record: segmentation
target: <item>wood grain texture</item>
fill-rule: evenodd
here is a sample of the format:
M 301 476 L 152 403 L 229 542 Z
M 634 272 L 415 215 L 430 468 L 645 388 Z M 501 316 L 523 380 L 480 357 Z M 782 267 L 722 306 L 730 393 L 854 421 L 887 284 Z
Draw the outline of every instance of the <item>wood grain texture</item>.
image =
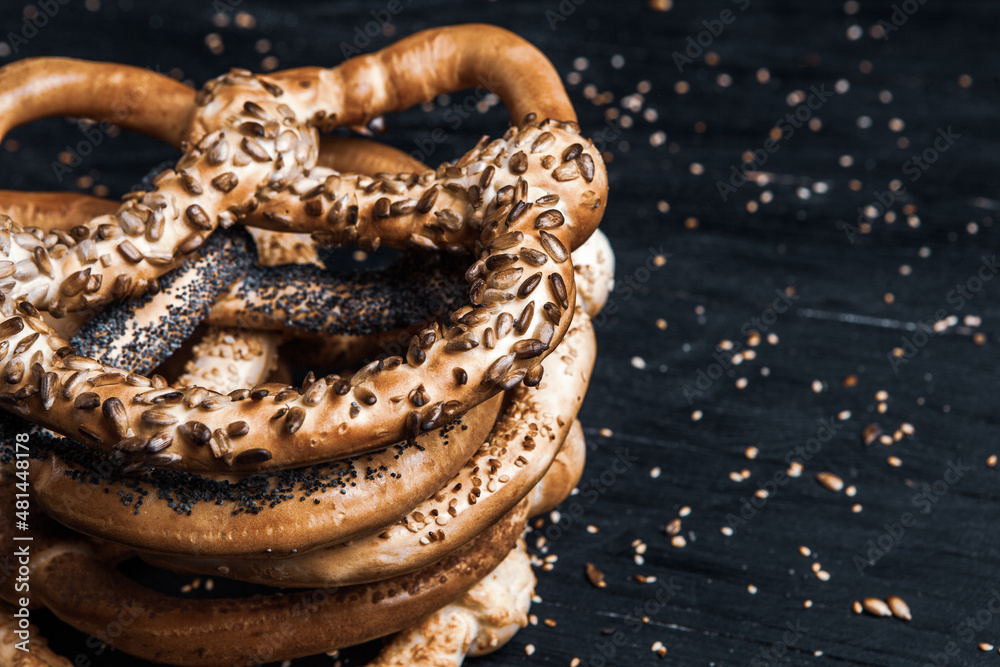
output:
M 471 663 L 481 665 L 622 665 L 851 665 L 996 664 L 977 644 L 1000 643 L 999 469 L 989 469 L 986 457 L 1000 452 L 996 403 L 1000 280 L 973 280 L 998 247 L 998 63 L 995 46 L 996 4 L 987 0 L 896 3 L 916 10 L 887 40 L 870 36 L 871 27 L 892 19 L 894 2 L 863 0 L 855 15 L 836 2 L 674 0 L 671 12 L 653 12 L 644 2 L 556 1 L 474 2 L 404 2 L 389 24 L 396 37 L 433 25 L 483 20 L 514 30 L 540 46 L 565 76 L 588 59 L 570 92 L 586 134 L 608 130 L 612 195 L 603 226 L 619 255 L 615 309 L 598 326 L 599 359 L 582 416 L 590 452 L 581 491 L 561 507 L 561 524 L 546 522 L 528 537 L 537 555 L 558 555 L 552 571 L 539 571 L 537 625 L 526 628 L 504 651 Z M 199 84 L 234 65 L 260 70 L 264 55 L 277 56 L 279 68 L 335 63 L 384 3 L 237 2 L 255 25 L 215 27 L 210 3 L 103 1 L 96 12 L 71 2 L 5 61 L 24 56 L 55 55 L 112 60 L 168 71 Z M 104 184 L 118 195 L 173 151 L 146 138 L 107 136 L 60 182 L 50 166 L 60 150 L 86 140 L 77 125 L 50 119 L 13 132 L 19 151 L 0 151 L 0 188 L 69 189 Z M 417 109 L 388 118 L 385 140 L 431 164 L 456 157 L 485 133 L 500 134 L 506 123 L 504 110 L 459 112 L 484 96 L 467 90 L 427 111 Z M 763 167 L 768 183 L 747 182 L 723 201 L 718 190 L 746 151 L 761 149 L 772 127 L 800 104 L 794 92 L 832 91 L 845 86 L 809 114 L 822 125 L 782 139 Z M 83 665 L 136 665 L 49 618 L 39 617 L 53 647 Z M 880 215 L 867 235 L 844 232 L 895 178 L 905 186 L 890 222 Z M 725 11 L 733 18 L 704 50 L 718 55 L 714 67 L 701 54 L 679 72 L 673 58 Z M 913 621 L 853 614 L 852 601 L 894 594 L 907 600 Z M 895 368 L 887 356 L 928 322 L 952 316 L 959 322 L 927 337 Z M 862 446 L 862 430 L 874 422 L 890 435 L 907 422 L 915 431 L 892 445 Z M 905 165 L 950 128 L 955 139 L 924 172 Z M 858 489 L 854 498 L 825 489 L 813 477 L 830 470 Z M 684 505 L 692 510 L 682 521 L 683 548 L 674 548 L 664 528 Z M 728 538 L 719 531 L 745 502 L 760 505 Z M 777 291 L 795 293 L 786 312 L 766 321 Z M 2 9 L 1 32 L 21 30 L 20 8 Z M 606 589 L 591 587 L 583 572 L 589 561 L 605 572 Z M 638 113 L 622 106 L 643 80 L 650 85 Z M 882 540 L 884 555 L 859 571 L 858 560 Z M 796 456 L 805 463 L 801 478 L 779 477 Z M 358 664 L 376 648 L 341 654 L 344 665 Z M 210 32 L 220 35 L 225 52 L 214 56 L 205 44 Z M 187 580 L 162 577 L 156 585 L 175 593 Z M 294 665 L 331 665 L 337 661 L 321 655 Z M 383 47 L 394 37 L 381 34 L 360 50 Z M 646 544 L 643 565 L 635 563 L 634 539 Z M 732 354 L 749 348 L 755 356 L 733 365 Z M 747 347 L 751 327 L 763 334 L 759 346 Z M 822 582 L 810 569 L 816 561 L 831 578 Z M 726 351 L 714 358 L 723 340 L 743 347 Z M 668 650 L 662 659 L 650 650 L 659 640 Z M 271 42 L 267 55 L 254 50 L 261 38 Z M 737 483 L 729 474 L 747 469 L 751 476 Z M 635 575 L 657 576 L 657 583 L 638 584 Z M 818 451 L 796 454 L 813 437 Z M 744 458 L 748 445 L 759 448 L 756 460 Z M 761 485 L 772 492 L 765 500 L 753 496 Z M 908 512 L 914 524 L 897 531 Z

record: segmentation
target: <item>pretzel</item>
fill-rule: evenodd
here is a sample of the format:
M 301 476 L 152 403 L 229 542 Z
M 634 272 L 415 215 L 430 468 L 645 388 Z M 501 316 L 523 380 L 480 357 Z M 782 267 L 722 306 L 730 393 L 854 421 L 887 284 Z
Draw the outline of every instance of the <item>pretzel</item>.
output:
M 458 216 L 458 229 L 450 230 L 451 218 L 438 216 L 443 244 L 474 224 L 486 249 L 470 270 L 472 304 L 453 314 L 457 326 L 432 330 L 414 344 L 404 364 L 363 369 L 352 380 L 354 402 L 331 397 L 311 411 L 298 399 L 277 407 L 272 401 L 246 404 L 130 409 L 141 388 L 122 383 L 97 388 L 102 402 L 113 398 L 125 405 L 124 430 L 57 397 L 47 410 L 37 398 L 19 401 L 17 392 L 25 388 L 24 374 L 7 374 L 7 401 L 44 426 L 75 436 L 86 433 L 87 444 L 107 452 L 121 440 L 120 429 L 146 438 L 164 430 L 174 435 L 177 425 L 196 420 L 215 432 L 237 421 L 248 421 L 256 440 L 273 444 L 264 463 L 239 445 L 203 448 L 179 436 L 157 464 L 169 468 L 218 472 L 260 467 L 279 468 L 363 452 L 435 427 L 441 421 L 526 378 L 534 383 L 538 360 L 560 341 L 570 323 L 565 311 L 575 298 L 567 247 L 585 240 L 603 211 L 606 177 L 597 151 L 576 141 L 575 124 L 556 121 L 530 122 L 434 174 L 393 181 L 340 176 L 319 184 L 308 177 L 327 173 L 314 165 L 318 149 L 313 124 L 322 120 L 311 95 L 322 88 L 324 101 L 336 105 L 336 93 L 349 102 L 356 88 L 344 84 L 379 64 L 392 76 L 399 74 L 401 59 L 488 29 L 467 27 L 416 35 L 375 56 L 366 56 L 329 71 L 298 71 L 275 79 L 296 82 L 287 98 L 279 84 L 238 71 L 208 84 L 189 126 L 192 146 L 175 170 L 162 173 L 154 191 L 127 200 L 117 215 L 91 221 L 89 228 L 128 238 L 86 239 L 109 265 L 98 273 L 122 271 L 89 294 L 70 296 L 80 278 L 66 291 L 61 283 L 81 267 L 81 253 L 55 248 L 54 257 L 35 245 L 12 224 L 13 242 L 6 256 L 17 263 L 8 297 L 24 296 L 56 316 L 64 309 L 101 306 L 115 282 L 126 296 L 177 263 L 179 257 L 200 247 L 217 219 L 226 225 L 259 207 L 264 221 L 283 227 L 281 208 L 300 201 L 298 194 L 335 213 L 326 234 L 354 228 L 361 240 L 383 238 L 388 245 L 416 242 L 410 229 L 427 221 L 433 212 Z M 41 330 L 27 354 L 39 353 L 42 372 L 55 372 L 60 384 L 83 365 L 106 376 L 119 371 L 72 355 L 54 356 L 64 341 Z M 432 77 L 429 85 L 409 92 L 393 79 L 394 96 L 381 96 L 376 88 L 366 112 L 410 102 L 456 80 L 450 77 Z M 420 411 L 395 409 L 391 398 L 421 385 L 432 397 L 448 395 Z M 402 195 L 417 187 L 424 193 L 411 204 L 408 197 L 393 203 L 375 188 Z M 546 211 L 525 216 L 530 201 Z M 543 279 L 546 283 L 537 300 L 528 298 Z M 349 198 L 329 205 L 324 200 L 342 193 Z M 8 306 L 9 328 L 21 326 Z M 14 347 L 27 336 L 8 336 Z M 272 419 L 275 409 L 285 411 L 284 418 Z M 475 49 L 465 59 L 476 64 Z M 310 93 L 308 76 L 317 77 Z
M 608 182 L 599 153 L 580 134 L 557 74 L 537 50 L 509 33 L 486 25 L 429 30 L 329 70 L 305 68 L 259 77 L 238 69 L 194 92 L 150 72 L 80 61 L 21 61 L 0 71 L 0 132 L 43 115 L 69 113 L 99 118 L 113 109 L 112 98 L 163 91 L 156 110 L 126 108 L 118 124 L 164 139 L 185 151 L 182 159 L 112 211 L 90 199 L 31 197 L 7 205 L 19 222 L 0 218 L 0 406 L 84 444 L 35 431 L 31 467 L 36 505 L 70 527 L 140 549 L 149 562 L 280 586 L 324 588 L 271 598 L 194 603 L 165 599 L 130 582 L 111 568 L 121 549 L 58 529 L 42 538 L 33 570 L 42 603 L 83 631 L 93 632 L 123 600 L 134 598 L 151 607 L 114 646 L 150 660 L 205 665 L 289 658 L 337 648 L 402 630 L 374 664 L 461 663 L 463 656 L 494 650 L 524 624 L 533 579 L 519 538 L 526 517 L 562 501 L 579 478 L 585 450 L 576 414 L 589 380 L 594 345 L 588 314 L 598 311 L 611 286 L 613 255 L 600 237 L 580 252 L 593 266 L 576 266 L 569 253 L 586 243 L 603 214 Z M 329 292 L 357 295 L 369 277 L 333 277 L 313 267 L 251 268 L 247 241 L 235 230 L 215 233 L 236 223 L 252 226 L 260 265 L 323 264 L 312 243 L 407 249 L 411 255 L 472 254 L 466 306 L 439 299 L 426 311 L 427 296 L 394 292 L 433 317 L 415 328 L 399 356 L 380 355 L 349 377 L 308 375 L 301 389 L 261 381 L 273 364 L 278 342 L 312 336 L 328 357 L 348 364 L 415 324 L 416 307 L 404 317 L 369 294 L 367 310 Z M 317 129 L 361 125 L 381 115 L 474 84 L 500 94 L 517 124 L 496 141 L 484 140 L 458 161 L 432 170 L 396 152 L 351 139 L 319 139 Z M 174 308 L 185 321 L 173 341 L 135 344 Z M 66 100 L 93 74 L 102 75 L 101 100 Z M 152 367 L 175 368 L 188 348 L 193 356 L 172 387 Z M 439 282 L 417 279 L 439 297 L 447 292 L 446 270 Z M 211 326 L 192 349 L 186 339 L 206 319 Z M 297 632 L 303 606 L 309 608 L 310 636 Z M 348 486 L 343 475 L 361 464 L 368 469 Z M 228 270 L 210 283 L 203 275 L 220 264 Z M 47 76 L 44 65 L 59 65 L 61 76 Z M 67 234 L 59 222 L 81 221 Z M 150 490 L 163 502 L 143 503 Z M 231 328 L 251 320 L 254 331 Z
M 474 541 L 425 570 L 372 584 L 333 590 L 303 591 L 288 595 L 234 599 L 189 601 L 172 599 L 139 586 L 112 568 L 83 541 L 62 539 L 36 540 L 31 567 L 32 599 L 82 631 L 101 637 L 108 623 L 116 619 L 125 602 L 144 613 L 113 644 L 121 650 L 141 658 L 181 665 L 231 665 L 255 654 L 255 647 L 268 646 L 278 659 L 288 659 L 361 643 L 399 630 L 462 594 L 496 567 L 513 546 L 524 526 L 525 504 Z M 299 623 L 308 614 L 310 633 L 301 633 Z M 14 593 L 5 585 L 0 596 L 9 601 Z
M 349 542 L 311 551 L 299 546 L 300 555 L 275 560 L 273 547 L 267 557 L 198 559 L 147 557 L 152 563 L 189 573 L 210 574 L 224 572 L 228 577 L 271 585 L 305 587 L 326 584 L 346 585 L 386 578 L 430 564 L 466 542 L 507 512 L 534 488 L 559 455 L 582 470 L 583 453 L 565 445 L 588 383 L 593 360 L 593 336 L 584 314 L 557 356 L 544 361 L 549 377 L 543 390 L 517 392 L 497 423 L 489 439 L 455 476 L 441 485 L 438 492 L 413 509 L 393 525 Z M 104 537 L 94 527 L 125 511 L 112 492 L 108 502 L 90 505 L 80 518 L 46 511 L 73 528 Z M 69 493 L 69 489 L 45 489 L 51 478 L 46 475 L 35 483 L 38 497 L 59 497 Z M 284 521 L 268 517 L 266 510 L 254 518 L 278 534 Z M 84 525 L 80 521 L 97 510 L 102 520 Z M 151 522 L 160 525 L 169 519 L 164 517 Z M 541 507 L 547 504 L 544 498 L 536 498 Z M 199 538 L 199 550 L 204 551 L 204 540 Z M 578 435 L 569 442 L 581 442 Z
M 528 623 L 527 612 L 530 606 L 535 580 L 523 541 L 514 548 L 496 569 L 459 599 L 420 622 L 395 636 L 368 667 L 409 667 L 422 664 L 438 667 L 460 667 L 466 655 L 479 656 L 496 650 L 508 642 L 519 629 Z

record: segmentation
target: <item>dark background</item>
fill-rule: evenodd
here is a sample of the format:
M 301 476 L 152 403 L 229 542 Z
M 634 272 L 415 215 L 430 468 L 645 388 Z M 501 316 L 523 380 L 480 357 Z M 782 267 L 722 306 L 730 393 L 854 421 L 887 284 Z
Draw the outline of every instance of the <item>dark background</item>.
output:
M 564 504 L 558 528 L 547 522 L 527 539 L 547 535 L 555 568 L 538 572 L 537 626 L 526 627 L 503 651 L 473 664 L 616 665 L 849 665 L 996 664 L 1000 657 L 979 651 L 980 641 L 1000 644 L 998 582 L 997 477 L 986 458 L 998 452 L 996 392 L 1000 281 L 975 282 L 996 248 L 998 67 L 995 2 L 898 2 L 897 29 L 883 37 L 877 24 L 894 19 L 892 2 L 676 1 L 663 13 L 638 0 L 455 2 L 409 2 L 362 51 L 374 50 L 421 28 L 476 20 L 506 26 L 539 45 L 563 75 L 586 134 L 605 137 L 612 193 L 603 225 L 619 258 L 613 312 L 598 321 L 599 358 L 583 413 L 589 458 L 581 493 Z M 123 62 L 168 72 L 197 85 L 235 65 L 258 70 L 334 63 L 385 2 L 204 3 L 70 0 L 34 36 L 0 61 L 48 54 Z M 118 197 L 154 165 L 177 154 L 141 136 L 108 136 L 60 182 L 51 166 L 61 150 L 84 139 L 77 123 L 48 119 L 13 132 L 0 157 L 0 188 L 87 190 Z M 385 140 L 409 152 L 425 147 L 434 127 L 444 128 L 446 141 L 419 156 L 432 164 L 461 155 L 482 134 L 500 135 L 508 122 L 500 105 L 452 127 L 444 113 L 469 97 L 465 92 L 387 119 Z M 760 149 L 779 120 L 806 100 L 812 89 L 835 92 L 809 115 L 816 123 L 780 140 L 755 179 L 722 198 L 717 184 L 741 166 L 743 152 Z M 134 665 L 130 658 L 85 647 L 84 637 L 49 619 L 43 627 L 58 650 L 96 665 Z M 854 599 L 900 595 L 912 609 L 912 622 L 852 613 Z M 858 213 L 896 178 L 907 190 L 861 231 Z M 954 139 L 923 172 L 905 164 L 949 129 Z M 906 423 L 914 428 L 892 445 L 863 445 L 862 430 L 875 423 L 890 437 Z M 854 498 L 825 489 L 813 476 L 830 470 L 858 489 Z M 0 18 L 2 33 L 21 31 L 23 6 L 5 1 Z M 673 547 L 663 529 L 685 505 L 684 548 Z M 680 72 L 674 57 L 705 30 L 702 48 Z M 587 561 L 603 570 L 608 586 L 598 590 L 583 575 Z M 791 295 L 786 313 L 769 312 L 778 290 Z M 794 457 L 805 465 L 799 478 L 778 478 Z M 322 655 L 295 665 L 329 665 L 336 661 Z M 636 540 L 646 544 L 643 564 L 634 561 Z M 214 32 L 224 50 L 214 54 L 206 39 Z M 650 650 L 656 641 L 668 648 L 663 660 Z M 814 561 L 831 577 L 823 582 L 812 571 Z M 760 484 L 772 492 L 766 500 L 753 497 Z M 751 328 L 762 334 L 758 346 L 749 347 Z M 946 473 L 951 463 L 963 465 L 959 478 Z M 920 327 L 945 320 L 929 337 Z M 760 450 L 754 461 L 743 455 L 749 445 Z M 796 454 L 813 437 L 813 453 Z M 729 8 L 729 24 L 713 24 Z M 733 353 L 754 352 L 734 365 Z

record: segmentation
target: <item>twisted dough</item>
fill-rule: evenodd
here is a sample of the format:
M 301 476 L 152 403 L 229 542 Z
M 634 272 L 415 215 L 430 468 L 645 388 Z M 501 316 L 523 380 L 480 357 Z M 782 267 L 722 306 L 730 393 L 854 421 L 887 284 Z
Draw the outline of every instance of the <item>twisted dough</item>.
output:
M 575 125 L 558 122 L 530 123 L 436 174 L 405 180 L 431 186 L 413 203 L 379 196 L 407 182 L 337 176 L 338 180 L 312 186 L 318 148 L 313 124 L 321 123 L 315 112 L 302 121 L 311 101 L 288 95 L 271 81 L 237 71 L 207 85 L 191 125 L 197 143 L 177 165 L 156 180 L 154 191 L 129 198 L 116 215 L 91 221 L 84 251 L 56 243 L 50 252 L 13 224 L 0 222 L 0 250 L 6 250 L 13 281 L 6 286 L 9 297 L 23 296 L 56 316 L 69 309 L 103 307 L 112 291 L 126 297 L 205 243 L 203 231 L 248 215 L 263 202 L 261 218 L 279 226 L 285 223 L 278 210 L 296 195 L 311 195 L 324 211 L 325 189 L 348 194 L 329 206 L 336 214 L 326 233 L 355 228 L 355 208 L 360 238 L 393 244 L 418 243 L 409 227 L 436 211 L 443 241 L 474 227 L 485 249 L 469 273 L 472 304 L 452 314 L 456 326 L 430 328 L 425 336 L 415 339 L 405 361 L 362 369 L 352 380 L 352 401 L 332 392 L 313 407 L 299 399 L 226 404 L 223 399 L 195 406 L 178 404 L 153 407 L 133 402 L 142 389 L 123 382 L 93 387 L 102 404 L 114 398 L 116 418 L 112 424 L 94 412 L 72 408 L 75 397 L 34 395 L 44 389 L 18 368 L 39 365 L 42 374 L 63 386 L 72 373 L 84 370 L 146 384 L 145 378 L 66 353 L 64 341 L 47 330 L 20 336 L 28 309 L 16 314 L 8 300 L 0 309 L 9 322 L 0 332 L 30 363 L 13 359 L 0 398 L 5 406 L 61 433 L 83 438 L 98 450 L 111 451 L 127 432 L 143 438 L 171 438 L 171 450 L 154 457 L 155 466 L 215 472 L 286 467 L 363 452 L 413 436 L 522 381 L 537 383 L 538 361 L 563 337 L 571 319 L 564 316 L 575 298 L 572 268 L 567 249 L 587 238 L 603 211 L 607 178 L 594 147 L 575 142 Z M 237 422 L 247 422 L 256 441 L 274 445 L 266 449 L 215 439 L 205 448 L 178 434 L 177 425 L 196 423 L 217 434 Z M 395 399 L 423 386 L 432 403 L 421 410 L 401 407 Z M 444 215 L 464 192 L 468 221 Z M 92 286 L 90 277 L 123 271 Z M 525 215 L 532 205 L 547 208 L 541 214 Z M 478 30 L 474 27 L 449 30 L 455 35 Z M 558 158 L 547 152 L 565 146 Z M 423 38 L 437 44 L 437 33 Z
M 228 557 L 209 559 L 147 556 L 147 560 L 162 567 L 198 574 L 224 573 L 228 577 L 270 585 L 300 587 L 355 584 L 387 578 L 430 564 L 472 539 L 536 488 L 553 488 L 539 483 L 559 454 L 571 468 L 583 469 L 583 453 L 564 446 L 584 396 L 594 359 L 593 335 L 586 315 L 582 314 L 558 354 L 545 359 L 547 377 L 538 391 L 517 390 L 487 440 L 454 477 L 432 490 L 425 500 L 391 525 L 383 526 L 375 533 L 306 553 L 305 546 L 299 548 L 301 554 L 290 558 L 259 557 L 246 559 Z M 81 517 L 56 514 L 59 520 L 83 531 L 107 537 L 80 523 L 91 512 L 77 512 Z M 254 518 L 276 533 L 284 528 L 266 512 Z M 57 498 L 69 489 L 36 489 L 36 493 Z M 101 514 L 114 512 L 121 503 L 109 502 L 99 505 Z M 552 498 L 534 497 L 532 503 L 545 508 Z
M 486 398 L 506 390 L 522 398 L 548 368 L 541 397 L 559 389 L 558 363 L 580 366 L 569 328 L 577 296 L 568 252 L 587 239 L 603 212 L 607 177 L 592 145 L 574 140 L 578 131 L 554 71 L 529 67 L 543 57 L 533 48 L 491 29 L 477 26 L 431 31 L 334 70 L 295 70 L 266 80 L 238 71 L 206 86 L 185 123 L 157 130 L 187 151 L 177 170 L 160 175 L 149 193 L 136 193 L 113 215 L 85 226 L 70 240 L 10 224 L 0 231 L 0 249 L 13 263 L 0 265 L 0 313 L 0 338 L 7 338 L 0 396 L 5 406 L 126 460 L 133 475 L 151 466 L 221 472 L 278 469 L 368 451 L 404 438 L 419 452 L 421 431 L 435 431 L 461 411 L 484 411 Z M 41 328 L 35 305 L 55 317 L 82 319 L 110 303 L 104 280 L 115 274 L 115 298 L 130 298 L 159 285 L 158 277 L 206 245 L 207 231 L 239 221 L 291 232 L 310 232 L 321 242 L 475 253 L 469 305 L 419 331 L 404 356 L 376 361 L 345 382 L 335 376 L 308 378 L 300 393 L 272 385 L 222 394 L 196 389 L 175 391 L 161 378 L 127 374 L 72 353 L 61 336 Z M 566 496 L 583 463 L 577 424 L 541 484 L 534 484 L 574 420 L 557 411 L 554 426 L 537 417 L 542 433 L 551 432 L 552 442 L 512 461 L 511 447 L 484 448 L 468 467 L 468 488 L 487 464 L 493 489 L 467 496 L 475 512 L 457 506 L 463 471 L 399 525 L 415 525 L 417 510 L 437 511 L 436 525 L 419 541 L 429 547 L 433 535 L 448 536 L 408 561 L 398 562 L 417 533 L 395 527 L 342 548 L 388 556 L 374 571 L 340 572 L 345 581 L 382 580 L 353 588 L 336 609 L 313 604 L 316 637 L 289 636 L 305 593 L 256 603 L 228 600 L 204 608 L 165 601 L 120 581 L 102 558 L 80 541 L 45 551 L 37 568 L 45 603 L 60 615 L 79 616 L 85 605 L 65 591 L 70 580 L 95 581 L 93 616 L 75 623 L 101 625 L 103 614 L 130 594 L 154 607 L 118 645 L 156 660 L 188 660 L 190 644 L 209 665 L 264 656 L 246 654 L 254 632 L 281 657 L 315 652 L 392 631 L 437 608 L 481 578 L 507 553 L 525 514 Z M 483 55 L 501 46 L 514 66 L 502 73 L 502 83 L 536 91 L 520 100 L 518 91 L 499 91 L 522 124 L 494 143 L 482 143 L 456 165 L 362 177 L 324 158 L 314 128 L 356 123 L 424 98 L 437 88 L 464 85 L 495 64 Z M 525 621 L 513 597 L 496 596 L 496 580 L 481 583 L 475 593 L 408 634 L 418 636 L 436 623 L 492 624 L 492 631 L 467 635 L 474 652 L 498 645 Z M 263 368 L 252 361 L 200 381 L 218 388 L 246 372 L 248 380 Z M 303 250 L 304 240 L 275 234 L 266 248 Z M 423 77 L 416 76 L 432 57 L 458 63 Z M 260 429 L 263 413 L 277 407 L 280 429 Z M 531 494 L 484 534 L 480 531 L 530 490 Z M 231 441 L 249 435 L 267 446 L 242 449 Z M 76 267 L 71 252 L 94 267 L 87 274 L 65 272 Z M 95 398 L 101 408 L 99 419 L 78 419 Z M 178 90 L 165 101 L 178 113 L 187 102 Z M 10 125 L 45 109 L 34 99 L 28 115 L 11 115 Z M 221 348 L 200 346 L 198 367 Z M 500 430 L 489 446 L 524 431 Z M 507 421 L 524 412 L 517 402 L 505 412 Z M 150 120 L 141 116 L 126 121 L 140 131 Z M 213 434 L 208 448 L 198 448 L 201 432 Z M 201 630 L 225 639 L 207 646 Z M 270 614 L 278 616 L 278 627 L 260 625 Z M 71 466 L 95 454 L 79 450 Z M 166 307 L 167 298 L 147 307 L 153 313 Z M 580 310 L 573 332 L 588 322 Z M 225 610 L 240 617 L 212 618 Z M 473 562 L 492 563 L 473 573 Z M 404 636 L 393 645 L 407 652 Z M 563 349 L 539 364 L 560 343 Z M 360 620 L 361 629 L 341 627 Z M 339 433 L 324 430 L 333 421 Z

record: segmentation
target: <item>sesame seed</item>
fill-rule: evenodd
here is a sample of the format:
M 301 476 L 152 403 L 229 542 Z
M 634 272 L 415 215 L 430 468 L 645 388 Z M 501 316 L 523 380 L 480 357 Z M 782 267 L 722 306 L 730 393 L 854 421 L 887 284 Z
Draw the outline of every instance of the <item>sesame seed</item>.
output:
M 725 536 L 731 536 L 735 533 L 734 532 L 732 528 L 728 526 L 724 526 L 720 528 L 720 532 Z
M 750 446 L 745 449 L 744 454 L 746 458 L 751 460 L 756 459 L 759 452 L 758 447 Z
M 686 546 L 687 542 L 683 535 L 675 535 L 671 540 L 671 545 L 676 548 L 683 548 Z
M 755 595 L 758 591 L 757 587 L 755 585 L 751 584 L 747 586 L 747 590 L 751 595 Z
M 799 551 L 802 556 L 807 557 L 811 556 L 811 551 L 809 547 L 803 545 L 799 547 Z
M 868 613 L 874 616 L 883 617 L 892 616 L 892 612 L 886 602 L 878 598 L 869 597 L 862 600 L 862 608 Z
M 812 607 L 814 605 L 813 604 L 812 600 L 808 599 L 803 602 L 803 607 L 807 609 Z
M 816 577 L 822 581 L 828 581 L 831 577 L 830 573 L 824 570 L 820 570 L 816 573 Z
M 887 458 L 887 462 L 890 466 L 895 467 L 900 467 L 902 464 L 902 460 L 895 456 L 891 456 Z
M 912 616 L 908 605 L 900 597 L 893 595 L 886 598 L 886 601 L 891 611 L 896 617 L 906 621 L 912 620 Z
M 826 472 L 821 472 L 816 474 L 815 478 L 821 485 L 830 490 L 837 492 L 841 491 L 844 487 L 843 480 L 838 476 L 832 473 Z

